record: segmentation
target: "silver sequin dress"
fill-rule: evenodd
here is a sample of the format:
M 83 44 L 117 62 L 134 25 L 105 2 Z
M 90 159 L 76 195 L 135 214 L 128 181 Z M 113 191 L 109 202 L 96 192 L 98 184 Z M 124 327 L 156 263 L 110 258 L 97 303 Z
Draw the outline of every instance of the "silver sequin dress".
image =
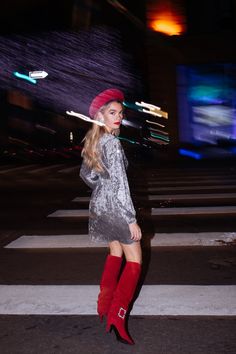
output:
M 82 162 L 80 172 L 80 176 L 87 185 L 92 189 L 92 193 L 89 206 L 89 235 L 93 241 L 109 241 L 117 240 L 125 244 L 129 244 L 133 242 L 129 229 L 128 224 L 136 222 L 136 215 L 130 194 L 126 171 L 128 164 L 124 151 L 118 138 L 110 134 L 106 133 L 99 139 L 98 146 L 101 156 L 101 161 L 105 172 L 99 173 L 88 168 L 86 164 Z

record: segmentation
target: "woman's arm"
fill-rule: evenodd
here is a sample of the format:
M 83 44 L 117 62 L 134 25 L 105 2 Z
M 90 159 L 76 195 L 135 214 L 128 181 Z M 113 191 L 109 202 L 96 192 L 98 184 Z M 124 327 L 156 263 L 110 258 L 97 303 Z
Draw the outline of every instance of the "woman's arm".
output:
M 96 173 L 87 166 L 83 160 L 80 170 L 80 176 L 85 183 L 92 189 L 94 189 L 95 188 L 99 181 L 99 174 Z
M 123 150 L 120 142 L 117 138 L 113 137 L 104 145 L 103 150 L 106 167 L 107 166 L 111 180 L 112 188 L 113 199 L 116 206 L 119 211 L 128 224 L 136 223 L 136 214 L 130 194 L 130 191 L 127 178 L 125 166 L 125 162 L 123 156 Z

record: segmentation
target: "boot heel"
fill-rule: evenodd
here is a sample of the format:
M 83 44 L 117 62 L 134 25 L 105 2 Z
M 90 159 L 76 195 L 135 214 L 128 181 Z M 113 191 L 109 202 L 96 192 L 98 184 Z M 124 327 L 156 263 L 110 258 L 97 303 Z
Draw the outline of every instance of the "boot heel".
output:
M 124 344 L 130 345 L 134 345 L 134 342 L 130 340 L 130 341 L 127 340 L 122 337 L 119 332 L 115 325 L 111 325 L 110 329 L 110 333 L 113 330 L 116 336 L 117 341 L 118 341 Z

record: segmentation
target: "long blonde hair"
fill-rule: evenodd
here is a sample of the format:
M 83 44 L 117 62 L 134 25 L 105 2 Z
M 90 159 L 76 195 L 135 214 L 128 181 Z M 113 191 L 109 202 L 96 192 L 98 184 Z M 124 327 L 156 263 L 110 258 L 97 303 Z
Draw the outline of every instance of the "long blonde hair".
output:
M 92 123 L 92 128 L 87 132 L 83 140 L 81 141 L 84 141 L 84 146 L 82 150 L 81 156 L 83 157 L 84 162 L 89 168 L 93 169 L 98 172 L 102 172 L 103 168 L 101 163 L 101 159 L 100 152 L 98 148 L 98 143 L 100 139 L 103 135 L 104 133 L 108 133 L 106 126 L 100 126 L 94 123 L 93 125 Z M 115 100 L 111 100 L 100 108 L 98 112 L 96 114 L 94 119 L 96 120 L 99 112 L 103 113 L 105 109 L 109 107 L 109 105 L 113 102 L 117 102 L 121 104 L 122 106 L 122 102 Z M 118 129 L 114 129 L 111 134 L 118 136 L 120 131 L 119 127 Z

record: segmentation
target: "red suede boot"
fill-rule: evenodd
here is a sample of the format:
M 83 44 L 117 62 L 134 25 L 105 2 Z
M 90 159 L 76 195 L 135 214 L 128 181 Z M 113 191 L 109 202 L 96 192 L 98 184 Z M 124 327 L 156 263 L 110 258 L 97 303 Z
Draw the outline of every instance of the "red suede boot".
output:
M 133 298 L 134 294 L 140 276 L 141 268 L 141 264 L 134 262 L 127 262 L 126 264 L 115 291 L 110 309 L 108 313 L 106 332 L 107 331 L 114 329 L 118 340 L 126 344 L 134 344 L 133 340 L 128 334 L 126 330 L 125 325 L 126 314 L 128 310 L 129 305 Z
M 102 276 L 100 283 L 100 292 L 98 296 L 97 307 L 97 311 L 99 315 L 101 322 L 103 318 L 103 316 L 107 316 L 112 301 L 113 295 L 113 294 L 117 285 L 118 279 L 119 274 L 122 262 L 122 257 L 108 255 L 106 259 Z

